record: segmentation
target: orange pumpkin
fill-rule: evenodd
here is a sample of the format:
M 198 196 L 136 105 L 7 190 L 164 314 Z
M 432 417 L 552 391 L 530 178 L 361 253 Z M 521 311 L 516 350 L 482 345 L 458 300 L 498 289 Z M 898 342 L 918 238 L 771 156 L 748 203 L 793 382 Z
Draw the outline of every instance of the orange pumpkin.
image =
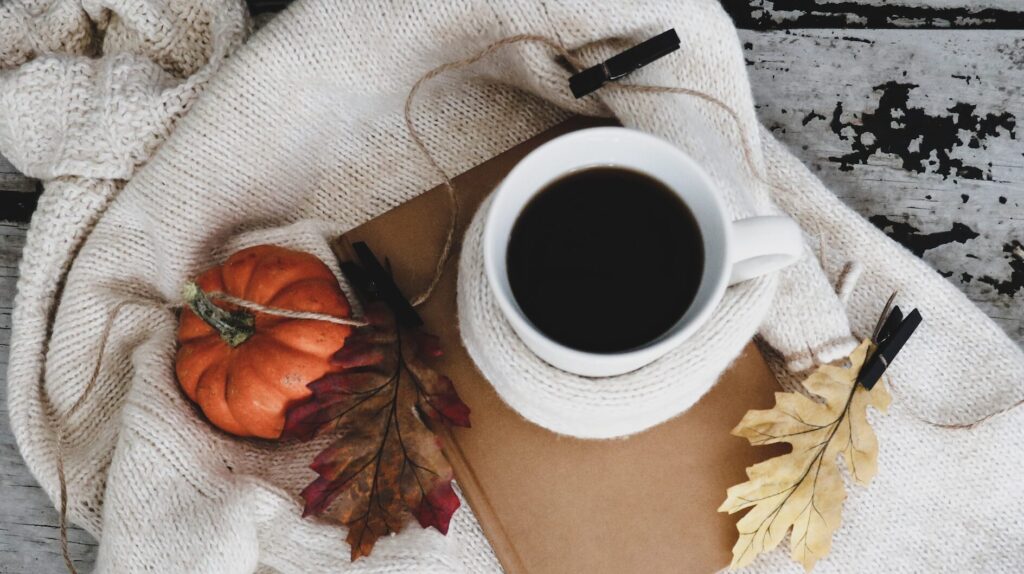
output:
M 343 346 L 351 327 L 318 320 L 285 318 L 260 312 L 248 311 L 220 301 L 214 303 L 205 293 L 220 292 L 268 307 L 326 314 L 341 317 L 349 316 L 350 306 L 334 275 L 325 264 L 313 255 L 270 245 L 260 245 L 234 253 L 223 265 L 206 270 L 195 282 L 198 288 L 186 288 L 186 307 L 181 314 L 178 335 L 179 348 L 176 359 L 176 374 L 182 389 L 214 425 L 234 435 L 274 439 L 281 435 L 288 406 L 311 395 L 306 385 L 334 369 L 329 358 Z

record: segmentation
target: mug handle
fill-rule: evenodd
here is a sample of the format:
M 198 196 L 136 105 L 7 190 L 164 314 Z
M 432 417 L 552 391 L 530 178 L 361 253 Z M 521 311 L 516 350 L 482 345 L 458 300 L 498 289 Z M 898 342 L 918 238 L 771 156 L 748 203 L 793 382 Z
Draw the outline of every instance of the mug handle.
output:
M 732 222 L 733 247 L 731 264 L 732 269 L 729 286 L 746 280 L 779 270 L 796 262 L 803 256 L 805 245 L 800 227 L 791 218 L 783 216 L 758 216 Z

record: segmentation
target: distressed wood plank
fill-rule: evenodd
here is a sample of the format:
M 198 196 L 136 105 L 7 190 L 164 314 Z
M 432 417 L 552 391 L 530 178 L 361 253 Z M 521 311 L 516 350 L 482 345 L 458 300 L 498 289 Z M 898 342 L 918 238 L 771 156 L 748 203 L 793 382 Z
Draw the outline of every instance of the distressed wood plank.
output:
M 873 29 L 896 28 L 919 29 L 986 29 L 1017 30 L 1024 29 L 1024 8 L 1018 0 L 988 0 L 977 2 L 966 0 L 825 0 L 723 0 L 722 4 L 732 17 L 739 28 L 764 31 L 771 30 L 801 28 L 862 28 Z
M 742 32 L 760 118 L 849 205 L 919 255 L 962 290 L 1020 343 L 1024 343 L 1024 167 L 1024 141 L 1017 124 L 1024 112 L 1024 35 L 993 31 L 803 31 Z
M 0 155 L 0 192 L 34 192 L 36 187 L 34 180 L 23 175 L 4 158 Z
M 59 543 L 58 516 L 49 498 L 30 474 L 19 454 L 10 428 L 6 397 L 7 391 L 6 376 L 9 353 L 11 313 L 18 267 L 28 226 L 24 223 L 0 222 L 0 574 L 55 573 L 65 571 Z M 71 554 L 84 572 L 91 570 L 97 549 L 95 540 L 87 533 L 73 526 L 69 532 Z
M 35 208 L 39 196 L 41 192 L 38 182 L 21 174 L 4 158 L 0 155 L 0 221 L 15 222 L 27 222 Z
M 992 0 L 982 3 L 953 0 L 905 1 L 899 5 L 880 0 L 818 2 L 813 11 L 793 11 L 793 0 L 747 0 L 725 3 L 740 25 L 755 29 L 788 28 L 792 31 L 741 32 L 762 120 L 849 205 L 913 249 L 970 296 L 1020 342 L 1024 340 L 1024 248 L 1017 255 L 1014 240 L 1024 240 L 1024 151 L 1021 140 L 1009 137 L 1024 110 L 1024 33 L 991 31 L 795 30 L 826 25 L 848 28 L 952 27 L 971 28 L 1014 28 L 1024 7 L 1015 0 Z M 22 463 L 10 432 L 5 397 L 10 318 L 18 262 L 37 183 L 20 175 L 0 157 L 0 220 L 16 221 L 0 224 L 0 574 L 63 572 L 56 531 L 57 513 Z M 915 127 L 900 128 L 899 115 L 909 113 L 940 126 L 962 115 L 979 119 L 949 140 L 949 127 L 911 137 Z M 94 540 L 78 528 L 72 530 L 72 551 L 82 571 L 90 571 L 96 549 Z M 987 10 L 981 17 L 1008 16 L 1003 22 L 956 20 L 959 10 Z M 874 148 L 878 140 L 907 143 L 893 152 Z M 274 0 L 263 6 L 271 12 L 286 4 L 286 0 Z M 936 148 L 925 157 L 914 156 L 908 149 Z M 973 110 L 949 111 L 958 104 L 974 106 Z M 885 119 L 897 122 L 897 128 L 882 129 Z M 886 9 L 865 16 L 864 6 Z M 980 135 L 977 148 L 971 148 L 971 137 Z

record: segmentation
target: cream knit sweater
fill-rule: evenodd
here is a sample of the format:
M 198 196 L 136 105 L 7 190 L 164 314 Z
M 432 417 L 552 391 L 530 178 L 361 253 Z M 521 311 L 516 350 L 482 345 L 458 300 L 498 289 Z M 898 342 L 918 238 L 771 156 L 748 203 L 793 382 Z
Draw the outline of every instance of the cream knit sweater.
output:
M 896 399 L 888 417 L 874 417 L 881 444 L 879 476 L 869 489 L 851 488 L 832 553 L 818 564 L 818 572 L 1015 572 L 1024 569 L 1022 411 L 1014 411 L 970 432 L 939 430 L 919 421 L 965 422 L 1024 397 L 1024 353 L 947 282 L 840 203 L 757 123 L 739 44 L 730 21 L 715 0 L 598 3 L 590 1 L 397 2 L 299 0 L 226 59 L 247 33 L 245 10 L 238 0 L 40 0 L 0 4 L 0 150 L 21 170 L 47 181 L 24 253 L 16 301 L 8 393 L 13 428 L 26 463 L 52 497 L 57 491 L 52 414 L 65 415 L 81 394 L 101 352 L 97 337 L 115 305 L 132 300 L 117 316 L 96 387 L 69 421 L 65 449 L 72 519 L 99 538 L 98 572 L 490 572 L 500 569 L 467 506 L 457 513 L 448 537 L 415 527 L 378 545 L 372 557 L 349 565 L 341 528 L 301 518 L 296 494 L 313 475 L 305 466 L 322 444 L 278 445 L 232 439 L 208 427 L 179 391 L 173 377 L 175 314 L 150 300 L 175 301 L 182 282 L 241 247 L 268 242 L 309 250 L 335 266 L 325 241 L 440 182 L 407 136 L 400 110 L 409 86 L 424 71 L 510 34 L 528 32 L 553 36 L 589 63 L 671 26 L 677 28 L 683 48 L 629 81 L 695 88 L 723 100 L 740 115 L 741 130 L 719 108 L 682 96 L 605 93 L 577 102 L 566 91 L 567 73 L 543 46 L 510 47 L 472 69 L 433 82 L 417 106 L 417 122 L 429 147 L 449 173 L 458 173 L 575 113 L 615 114 L 624 124 L 664 136 L 695 156 L 716 180 L 734 217 L 784 210 L 804 226 L 812 255 L 781 275 L 732 288 L 705 334 L 674 359 L 685 371 L 652 366 L 656 375 L 594 389 L 569 385 L 578 396 L 544 390 L 568 409 L 578 400 L 620 410 L 636 431 L 686 408 L 757 331 L 793 370 L 838 357 L 869 331 L 888 293 L 899 288 L 903 304 L 920 307 L 926 320 L 891 370 Z M 850 260 L 865 268 L 845 307 L 832 290 L 837 272 Z M 481 286 L 464 259 L 460 275 L 460 313 L 464 318 Z M 671 396 L 673 384 L 692 386 L 692 392 L 653 416 L 641 408 L 655 397 Z M 471 350 L 494 348 L 504 326 L 479 330 L 464 333 Z M 758 559 L 753 571 L 800 571 L 780 550 Z M 754 165 L 774 187 L 762 185 L 741 158 L 741 136 L 755 152 Z M 530 418 L 559 415 L 532 411 L 529 397 L 514 406 Z M 544 369 L 533 369 L 524 384 L 543 385 Z

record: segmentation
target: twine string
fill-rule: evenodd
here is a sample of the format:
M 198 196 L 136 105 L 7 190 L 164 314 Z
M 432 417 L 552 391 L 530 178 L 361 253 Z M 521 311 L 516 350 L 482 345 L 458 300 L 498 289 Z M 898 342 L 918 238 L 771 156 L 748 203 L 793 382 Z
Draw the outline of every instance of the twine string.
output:
M 932 427 L 945 430 L 953 430 L 970 431 L 992 420 L 1008 413 L 1024 405 L 1024 399 L 1020 399 L 1013 403 L 972 421 L 961 423 L 944 423 L 935 421 L 921 414 L 911 407 L 912 401 L 908 401 L 903 395 L 902 391 L 897 388 L 892 382 L 892 378 L 887 376 L 886 381 L 890 390 L 893 394 L 909 413 L 912 417 L 920 422 Z
M 413 121 L 416 97 L 425 83 L 445 73 L 471 66 L 506 46 L 523 43 L 541 44 L 551 49 L 575 70 L 584 69 L 581 61 L 557 40 L 544 35 L 521 34 L 507 37 L 494 42 L 469 57 L 439 65 L 423 74 L 411 87 L 404 104 L 404 120 L 410 137 L 425 159 L 443 180 L 450 207 L 449 219 L 445 239 L 429 283 L 411 302 L 415 306 L 420 306 L 430 299 L 443 276 L 447 264 L 456 245 L 456 234 L 460 209 L 459 202 L 453 181 L 428 148 Z M 65 435 L 64 423 L 76 414 L 94 389 L 102 367 L 102 360 L 114 322 L 122 309 L 128 305 L 137 304 L 156 305 L 165 309 L 175 309 L 181 306 L 162 301 L 139 299 L 126 299 L 115 305 L 108 317 L 99 340 L 99 355 L 91 376 L 82 394 L 63 417 L 57 417 L 55 421 L 57 461 L 57 471 L 60 489 L 60 542 L 65 564 L 70 574 L 78 574 L 69 551 L 67 510 L 68 497 L 64 455 Z M 770 188 L 777 190 L 782 189 L 768 180 L 757 167 L 755 156 L 739 113 L 724 101 L 710 94 L 690 88 L 610 82 L 603 86 L 604 90 L 645 94 L 672 94 L 693 97 L 709 103 L 726 113 L 733 121 L 737 129 L 746 165 L 753 177 Z M 271 315 L 300 319 L 325 321 L 336 324 L 359 327 L 368 324 L 361 319 L 338 317 L 325 314 L 269 307 L 221 292 L 210 292 L 207 296 L 250 310 Z M 915 415 L 921 422 L 942 429 L 969 430 L 1024 404 L 1023 400 L 969 423 L 946 424 L 934 422 Z
M 428 149 L 413 121 L 415 97 L 425 83 L 442 74 L 474 64 L 505 46 L 520 43 L 541 43 L 553 49 L 575 68 L 579 69 L 579 60 L 553 39 L 540 35 L 523 34 L 507 37 L 495 42 L 473 55 L 435 67 L 424 74 L 413 84 L 407 96 L 404 107 L 404 120 L 411 139 L 431 166 L 443 179 L 450 206 L 449 222 L 445 240 L 431 279 L 427 287 L 410 302 L 415 306 L 421 306 L 432 296 L 441 279 L 454 247 L 460 207 L 454 184 L 451 178 Z M 103 359 L 113 325 L 122 309 L 131 304 L 157 304 L 163 308 L 174 309 L 182 306 L 154 300 L 125 299 L 115 305 L 108 316 L 99 339 L 99 354 L 92 373 L 83 392 L 66 413 L 54 421 L 56 440 L 56 463 L 59 486 L 59 522 L 61 551 L 68 573 L 78 574 L 70 553 L 68 538 L 68 495 L 64 447 L 66 443 L 65 423 L 75 415 L 93 392 L 102 369 Z M 270 307 L 221 292 L 209 292 L 206 296 L 250 310 L 271 315 L 297 319 L 316 320 L 350 326 L 360 327 L 369 324 L 363 320 L 318 313 Z
M 337 316 L 314 312 L 292 310 L 266 306 L 255 302 L 230 295 L 222 292 L 213 291 L 205 293 L 210 299 L 221 300 L 246 309 L 270 315 L 295 319 L 321 321 L 340 325 L 360 327 L 370 324 L 364 320 Z
M 121 311 L 129 305 L 140 305 L 155 306 L 162 309 L 177 309 L 179 305 L 156 299 L 130 298 L 119 301 L 111 310 L 107 317 L 99 338 L 99 354 L 83 391 L 64 415 L 55 415 L 54 425 L 56 444 L 56 467 L 59 485 L 59 533 L 62 556 L 67 570 L 72 574 L 78 574 L 70 553 L 68 537 L 68 495 L 64 448 L 66 444 L 66 423 L 77 414 L 96 387 L 101 372 L 106 348 L 115 322 Z
M 416 127 L 413 119 L 414 105 L 417 95 L 424 84 L 447 72 L 461 69 L 472 65 L 486 58 L 503 47 L 521 43 L 539 43 L 549 47 L 560 55 L 575 69 L 580 69 L 579 60 L 559 43 L 553 39 L 546 36 L 533 34 L 520 34 L 503 38 L 490 44 L 471 56 L 442 64 L 424 73 L 412 86 L 405 101 L 404 110 L 404 120 L 410 137 L 431 166 L 442 178 L 450 207 L 448 226 L 444 243 L 435 264 L 435 268 L 429 283 L 410 303 L 415 307 L 423 305 L 432 295 L 443 276 L 445 268 L 455 247 L 460 205 L 453 181 L 429 150 Z
M 680 94 L 692 96 L 708 102 L 726 112 L 732 119 L 739 131 L 740 139 L 743 150 L 743 155 L 751 174 L 763 184 L 777 191 L 783 189 L 771 182 L 757 170 L 742 121 L 738 113 L 729 105 L 711 95 L 693 89 L 662 86 L 655 86 L 613 82 L 602 87 L 637 93 L 672 94 Z M 1024 398 L 972 421 L 963 423 L 943 423 L 931 420 L 910 409 L 911 417 L 926 425 L 936 428 L 947 430 L 972 430 L 983 424 L 1008 413 L 1024 405 Z M 890 376 L 888 380 L 889 388 L 899 393 Z M 887 304 L 887 309 L 891 304 L 896 292 Z M 859 265 L 858 261 L 853 264 Z
M 122 310 L 130 305 L 148 305 L 163 309 L 175 310 L 183 306 L 155 299 L 130 298 L 119 301 L 111 310 L 106 319 L 98 341 L 99 351 L 97 360 L 82 392 L 64 415 L 57 417 L 54 426 L 56 438 L 56 467 L 59 486 L 59 529 L 61 552 L 67 570 L 72 574 L 79 574 L 71 556 L 68 536 L 68 503 L 69 499 L 65 466 L 66 422 L 72 419 L 79 411 L 93 392 L 99 379 L 103 364 L 103 359 L 113 326 Z M 220 292 L 209 292 L 205 294 L 212 299 L 221 300 L 246 309 L 270 315 L 296 319 L 323 321 L 341 325 L 361 327 L 369 324 L 362 320 L 334 316 L 326 314 L 277 308 L 263 305 Z

